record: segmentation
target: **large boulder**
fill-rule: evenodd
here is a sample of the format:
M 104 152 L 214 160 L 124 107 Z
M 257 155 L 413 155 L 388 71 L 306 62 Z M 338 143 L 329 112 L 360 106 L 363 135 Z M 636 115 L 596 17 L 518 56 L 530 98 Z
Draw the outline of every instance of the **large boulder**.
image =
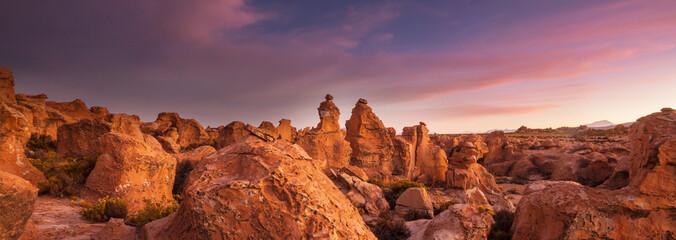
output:
M 202 143 L 207 141 L 211 138 L 206 132 L 206 131 L 200 123 L 193 119 L 184 119 L 180 117 L 178 113 L 161 112 L 158 116 L 155 122 L 160 126 L 158 135 L 162 135 L 167 129 L 171 128 L 175 128 L 178 134 L 178 138 L 176 142 L 180 147 L 185 148 L 191 144 L 198 143 Z
M 172 156 L 161 150 L 159 143 L 152 136 L 146 135 L 143 141 L 124 134 L 110 132 L 100 137 L 101 151 L 94 168 L 86 181 L 83 197 L 90 202 L 105 196 L 125 198 L 129 206 L 129 211 L 132 215 L 145 206 L 144 198 L 157 202 L 166 203 L 173 199 L 172 194 L 176 164 L 176 160 Z
M 77 99 L 71 102 L 60 102 L 48 101 L 44 104 L 48 107 L 56 110 L 74 119 L 78 119 L 93 118 L 97 117 L 98 114 L 92 113 L 83 100 Z
M 30 138 L 32 126 L 22 113 L 4 103 L 0 103 L 0 169 L 8 173 L 16 175 L 29 181 L 35 185 L 40 182 L 45 180 L 44 174 L 34 167 L 27 159 L 24 152 L 26 142 Z
M 219 128 L 218 133 L 218 137 L 216 141 L 218 148 L 223 148 L 238 142 L 248 135 L 249 135 L 249 132 L 245 130 L 246 125 L 242 122 L 238 121 L 234 121 L 225 126 L 226 127 Z
M 433 205 L 430 196 L 425 188 L 416 187 L 406 189 L 397 199 L 396 202 L 395 211 L 404 214 L 410 211 L 414 211 L 420 216 L 426 216 L 431 218 L 434 214 Z
M 285 140 L 291 142 L 295 142 L 297 138 L 297 131 L 295 127 L 291 126 L 291 120 L 287 119 L 281 119 L 277 128 L 280 135 L 280 139 Z
M 11 70 L 0 66 L 0 102 L 4 102 L 12 104 L 16 104 L 16 99 L 14 89 L 14 84 L 15 84 L 13 75 Z
M 64 124 L 58 128 L 57 136 L 57 152 L 64 156 L 80 157 L 89 156 L 97 156 L 101 151 L 102 145 L 100 137 L 109 132 L 113 132 L 127 135 L 140 141 L 144 141 L 144 135 L 140 129 L 140 121 L 139 117 L 135 115 L 117 114 L 109 114 L 101 118 L 89 119 L 83 119 L 77 122 Z
M 0 239 L 18 239 L 22 234 L 25 226 L 33 211 L 35 201 L 37 197 L 38 189 L 34 187 L 31 183 L 19 177 L 0 170 L 0 210 Z
M 328 177 L 319 169 L 302 149 L 283 140 L 272 143 L 259 141 L 244 141 L 220 150 L 201 161 L 190 176 L 182 204 L 178 211 L 168 217 L 145 225 L 143 229 L 143 239 L 257 239 L 376 239 L 349 200 L 336 188 Z
M 485 139 L 488 150 L 484 157 L 483 164 L 490 173 L 497 175 L 507 175 L 512 166 L 518 160 L 515 154 L 515 147 L 511 143 L 503 131 L 493 131 Z
M 487 239 L 491 227 L 495 222 L 489 213 L 485 212 L 480 212 L 476 206 L 464 204 L 455 204 L 432 219 L 423 219 L 410 222 L 406 224 L 409 229 L 413 229 L 409 240 L 425 240 L 430 239 L 441 240 L 470 239 L 474 240 Z
M 346 126 L 347 134 L 345 138 L 350 144 L 352 151 L 351 163 L 357 166 L 365 169 L 370 176 L 381 178 L 388 176 L 392 170 L 392 163 L 395 154 L 394 143 L 396 131 L 391 128 L 386 128 L 381 120 L 375 115 L 365 99 L 359 99 L 352 111 L 350 119 L 346 121 Z
M 339 169 L 349 165 L 351 152 L 350 143 L 345 140 L 338 121 L 340 114 L 339 110 L 332 101 L 333 97 L 331 95 L 327 95 L 324 102 L 321 103 L 318 109 L 320 120 L 316 128 L 310 130 L 299 136 L 296 143 L 304 149 L 313 159 L 326 162 L 325 168 L 334 168 Z
M 339 188 L 347 197 L 351 201 L 355 207 L 363 208 L 370 216 L 377 217 L 382 211 L 388 211 L 390 208 L 389 204 L 384 197 L 384 194 L 381 188 L 375 185 L 362 180 L 358 177 L 343 172 L 339 172 L 336 177 L 337 179 L 336 184 Z

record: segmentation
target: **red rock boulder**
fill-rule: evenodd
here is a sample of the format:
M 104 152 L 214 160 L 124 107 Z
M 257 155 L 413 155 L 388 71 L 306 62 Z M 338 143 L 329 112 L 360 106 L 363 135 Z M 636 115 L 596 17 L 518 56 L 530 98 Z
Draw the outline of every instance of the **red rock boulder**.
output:
M 3 171 L 0 171 L 0 210 L 0 239 L 18 239 L 22 234 L 25 226 L 33 211 L 38 189 L 34 187 L 31 183 L 21 178 Z

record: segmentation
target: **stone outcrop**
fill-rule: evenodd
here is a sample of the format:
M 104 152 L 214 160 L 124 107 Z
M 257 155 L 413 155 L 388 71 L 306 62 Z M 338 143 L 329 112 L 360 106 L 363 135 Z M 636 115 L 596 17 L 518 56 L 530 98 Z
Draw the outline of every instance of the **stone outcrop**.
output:
M 63 156 L 79 157 L 90 156 L 96 156 L 101 152 L 102 145 L 100 137 L 109 132 L 124 134 L 140 141 L 144 141 L 144 135 L 140 130 L 140 121 L 139 117 L 135 115 L 117 114 L 109 114 L 101 118 L 91 119 L 83 119 L 77 122 L 65 124 L 59 127 L 57 133 L 57 152 Z
M 184 148 L 192 144 L 197 144 L 209 141 L 211 138 L 207 133 L 200 123 L 193 119 L 184 119 L 180 117 L 178 113 L 161 112 L 158 116 L 154 124 L 145 123 L 143 128 L 146 134 L 150 134 L 156 137 L 164 137 L 164 141 L 174 140 L 176 144 L 182 148 Z M 171 136 L 177 134 L 177 137 Z
M 44 174 L 34 167 L 27 159 L 24 152 L 26 143 L 30 137 L 32 126 L 22 113 L 4 103 L 0 103 L 0 170 L 10 173 L 25 179 L 36 185 L 37 183 L 45 180 Z
M 572 182 L 561 182 L 535 187 L 520 200 L 512 227 L 515 239 L 535 238 L 540 239 L 587 239 L 592 238 L 615 239 L 671 239 L 676 229 L 676 221 L 673 217 L 676 213 L 676 197 L 674 155 L 674 140 L 676 136 L 676 111 L 668 108 L 641 118 L 630 127 L 631 155 L 628 172 L 630 181 L 627 187 L 615 191 L 596 188 L 588 188 Z
M 430 218 L 434 216 L 434 211 L 431 199 L 426 189 L 419 187 L 413 187 L 405 190 L 399 197 L 396 201 L 395 211 L 404 214 L 410 211 L 415 211 L 420 216 L 426 216 Z
M 350 143 L 345 140 L 338 121 L 340 114 L 339 110 L 332 101 L 333 97 L 331 95 L 327 95 L 324 102 L 321 103 L 318 110 L 320 121 L 316 128 L 314 128 L 302 134 L 299 134 L 297 144 L 303 148 L 313 159 L 326 162 L 325 168 L 334 168 L 339 169 L 349 165 L 351 152 Z
M 503 131 L 494 131 L 487 136 L 485 140 L 488 150 L 484 157 L 483 163 L 487 170 L 493 174 L 503 176 L 508 175 L 508 173 L 512 168 L 518 158 L 515 154 L 516 149 L 505 135 Z
M 260 239 L 376 239 L 372 234 L 348 199 L 336 188 L 328 177 L 320 170 L 300 147 L 281 140 L 272 142 L 253 141 L 241 142 L 220 150 L 201 161 L 191 174 L 182 204 L 178 211 L 168 217 L 145 225 L 142 232 L 144 239 L 165 239 L 169 238 L 192 239 L 241 239 L 245 238 Z
M 100 137 L 101 151 L 93 170 L 87 179 L 82 197 L 90 202 L 105 196 L 118 197 L 127 200 L 130 214 L 134 214 L 144 206 L 143 198 L 147 198 L 155 202 L 165 202 L 172 199 L 172 190 L 176 165 L 176 160 L 171 156 L 162 150 L 159 144 L 153 137 L 146 135 L 142 141 L 124 134 L 116 133 L 107 133 Z
M 412 150 L 409 154 L 405 154 L 406 150 L 402 151 L 398 150 L 399 153 L 407 155 L 400 155 L 394 159 L 400 161 L 397 165 L 403 165 L 406 179 L 415 179 L 419 182 L 431 185 L 436 182 L 444 182 L 446 178 L 446 171 L 448 166 L 447 153 L 431 141 L 428 134 L 429 131 L 424 123 L 421 122 L 420 124 L 412 127 L 405 127 L 402 132 L 402 138 L 410 144 Z M 412 160 L 403 160 L 409 155 Z M 396 146 L 402 145 L 395 140 Z
M 356 166 L 361 167 L 372 177 L 383 178 L 387 177 L 392 172 L 392 163 L 395 155 L 394 142 L 396 131 L 392 128 L 386 128 L 380 119 L 375 115 L 365 99 L 359 99 L 352 111 L 350 119 L 346 121 L 347 134 L 345 138 L 350 144 L 352 151 L 351 163 Z
M 353 204 L 356 208 L 363 208 L 370 216 L 377 217 L 382 212 L 390 209 L 390 207 L 384 196 L 382 189 L 375 185 L 367 182 L 355 176 L 340 171 L 336 176 L 337 181 L 333 181 L 336 185 L 346 196 Z
M 411 236 L 407 239 L 412 240 L 441 239 L 467 239 L 478 240 L 487 239 L 490 230 L 495 221 L 488 213 L 478 211 L 477 207 L 465 204 L 455 204 L 432 219 L 423 219 L 410 222 L 406 224 L 411 231 Z
M 246 136 L 250 134 L 244 129 L 246 125 L 242 122 L 238 121 L 234 121 L 222 128 L 219 128 L 219 132 L 217 140 L 217 145 L 219 149 L 234 144 L 238 142 Z
M 85 102 L 80 99 L 77 99 L 71 102 L 62 102 L 46 101 L 45 105 L 50 108 L 57 110 L 62 113 L 76 120 L 80 119 L 91 118 L 95 118 L 97 115 L 91 112 L 85 103 Z
M 11 104 L 16 104 L 16 99 L 14 89 L 15 84 L 13 75 L 11 70 L 6 68 L 0 67 L 0 102 L 3 102 Z
M 296 142 L 297 138 L 297 131 L 295 127 L 291 126 L 291 120 L 287 119 L 281 119 L 278 126 L 277 127 L 278 130 L 280 135 L 280 139 L 291 142 Z
M 25 226 L 34 209 L 34 204 L 37 197 L 38 188 L 36 188 L 27 181 L 19 177 L 0 170 L 0 210 L 0 235 L 0 239 L 18 239 L 22 234 Z

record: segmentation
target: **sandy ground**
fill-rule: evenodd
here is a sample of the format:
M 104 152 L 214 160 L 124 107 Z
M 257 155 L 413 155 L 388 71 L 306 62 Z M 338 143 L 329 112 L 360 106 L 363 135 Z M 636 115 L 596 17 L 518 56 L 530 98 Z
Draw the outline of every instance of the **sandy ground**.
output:
M 24 233 L 20 239 L 24 240 L 33 239 L 62 239 L 75 240 L 94 239 L 94 237 L 105 225 L 105 223 L 91 223 L 79 214 L 80 208 L 78 205 L 70 206 L 70 199 L 66 198 L 61 199 L 45 196 L 39 196 L 35 203 L 35 209 L 29 220 Z

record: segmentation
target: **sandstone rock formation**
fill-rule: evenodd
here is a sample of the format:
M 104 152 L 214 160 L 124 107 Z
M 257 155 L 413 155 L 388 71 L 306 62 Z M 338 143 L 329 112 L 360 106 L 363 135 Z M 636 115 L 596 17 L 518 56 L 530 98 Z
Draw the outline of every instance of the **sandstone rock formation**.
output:
M 22 235 L 25 225 L 32 213 L 37 195 L 38 189 L 36 188 L 27 181 L 19 177 L 0 170 L 0 239 L 17 239 Z
M 380 119 L 375 115 L 365 99 L 359 99 L 352 111 L 350 119 L 346 121 L 347 134 L 345 138 L 350 144 L 352 148 L 351 163 L 356 166 L 361 167 L 371 176 L 381 178 L 387 177 L 391 173 L 393 160 L 395 155 L 394 142 L 396 131 L 391 128 L 386 128 Z
M 244 129 L 246 125 L 242 122 L 238 121 L 234 121 L 222 128 L 219 128 L 219 131 L 217 141 L 217 145 L 219 149 L 234 144 L 238 142 L 246 136 L 250 134 Z
M 142 129 L 143 129 L 145 133 L 158 137 L 164 137 L 163 141 L 174 141 L 176 145 L 184 148 L 192 144 L 197 144 L 209 141 L 211 138 L 207 133 L 200 123 L 193 119 L 184 119 L 180 117 L 178 113 L 161 112 L 158 116 L 154 124 L 149 123 L 145 123 Z M 168 145 L 171 146 L 171 143 L 167 143 L 162 146 Z M 173 151 L 172 147 L 168 148 Z
M 58 128 L 57 137 L 57 152 L 63 156 L 79 157 L 90 156 L 97 156 L 101 151 L 102 144 L 100 141 L 100 137 L 109 132 L 124 134 L 140 141 L 144 141 L 144 135 L 140 129 L 140 121 L 139 117 L 135 115 L 117 114 L 108 114 L 100 118 L 92 119 L 83 119 L 77 122 L 65 124 Z
M 542 239 L 580 239 L 595 238 L 618 239 L 671 239 L 676 229 L 676 221 L 673 217 L 676 213 L 676 203 L 675 174 L 673 141 L 676 136 L 676 111 L 668 108 L 641 118 L 630 127 L 631 157 L 629 164 L 630 182 L 628 186 L 614 191 L 584 187 L 576 183 L 564 182 L 551 184 L 536 188 L 520 200 L 512 227 L 515 239 L 535 238 Z
M 281 119 L 278 126 L 277 127 L 278 130 L 280 135 L 280 139 L 291 142 L 296 142 L 297 138 L 297 132 L 296 128 L 291 126 L 291 120 L 287 119 Z
M 168 217 L 145 225 L 142 232 L 144 239 L 165 239 L 170 238 L 193 239 L 342 239 L 376 239 L 372 234 L 348 199 L 334 186 L 330 179 L 315 166 L 308 155 L 300 148 L 285 141 L 280 140 L 273 143 L 258 141 L 242 142 L 220 150 L 201 161 L 191 174 L 182 205 L 178 211 Z
M 23 178 L 34 184 L 45 180 L 45 176 L 28 161 L 24 153 L 25 144 L 30 137 L 30 129 L 32 126 L 28 120 L 20 112 L 4 103 L 0 103 L 0 170 Z
M 0 102 L 5 102 L 11 104 L 16 104 L 16 101 L 14 89 L 14 84 L 15 84 L 13 75 L 11 70 L 6 68 L 0 67 Z
M 397 156 L 394 160 L 405 159 L 407 155 L 413 160 L 398 160 L 402 162 L 394 166 L 403 165 L 405 175 L 407 179 L 417 179 L 417 181 L 430 185 L 436 182 L 445 182 L 448 163 L 446 152 L 432 142 L 428 135 L 429 131 L 424 123 L 421 122 L 420 124 L 412 127 L 404 127 L 402 134 L 402 138 L 412 146 L 408 149 L 413 149 L 409 154 Z M 395 140 L 396 146 L 401 146 L 402 144 Z M 405 154 L 406 151 L 398 150 L 397 152 Z
M 176 165 L 176 161 L 172 156 L 161 150 L 159 143 L 152 137 L 146 134 L 144 142 L 124 134 L 110 132 L 100 137 L 101 153 L 98 158 L 94 169 L 87 179 L 82 197 L 89 201 L 93 201 L 104 196 L 119 197 L 125 199 L 129 206 L 130 215 L 135 213 L 144 206 L 143 198 L 147 198 L 155 202 L 165 202 L 172 199 L 172 190 Z
M 384 196 L 382 189 L 375 185 L 362 180 L 358 177 L 346 173 L 340 172 L 336 174 L 337 181 L 335 181 L 336 185 L 346 196 L 353 204 L 355 207 L 362 208 L 370 215 L 376 217 L 382 212 L 390 209 L 390 207 Z
M 320 121 L 317 127 L 298 135 L 298 140 L 296 143 L 304 149 L 313 159 L 327 162 L 327 167 L 339 169 L 349 165 L 351 152 L 350 143 L 344 140 L 344 136 L 340 129 L 338 121 L 340 114 L 339 110 L 332 101 L 333 97 L 331 95 L 327 95 L 324 102 L 321 103 L 318 110 Z
M 487 239 L 490 229 L 494 222 L 493 218 L 486 212 L 481 213 L 475 206 L 464 204 L 455 204 L 432 219 L 423 219 L 410 222 L 406 224 L 411 230 L 411 236 L 408 240 L 444 239 L 471 239 L 476 240 Z
M 410 211 L 414 211 L 421 216 L 434 217 L 434 211 L 431 199 L 427 191 L 423 188 L 417 187 L 413 187 L 405 190 L 399 197 L 396 201 L 395 211 L 403 214 Z
M 493 174 L 503 176 L 508 174 L 516 160 L 515 151 L 514 147 L 509 140 L 505 135 L 503 131 L 494 131 L 489 134 L 486 138 L 486 144 L 488 148 L 488 152 L 484 156 L 483 163 L 487 170 Z

